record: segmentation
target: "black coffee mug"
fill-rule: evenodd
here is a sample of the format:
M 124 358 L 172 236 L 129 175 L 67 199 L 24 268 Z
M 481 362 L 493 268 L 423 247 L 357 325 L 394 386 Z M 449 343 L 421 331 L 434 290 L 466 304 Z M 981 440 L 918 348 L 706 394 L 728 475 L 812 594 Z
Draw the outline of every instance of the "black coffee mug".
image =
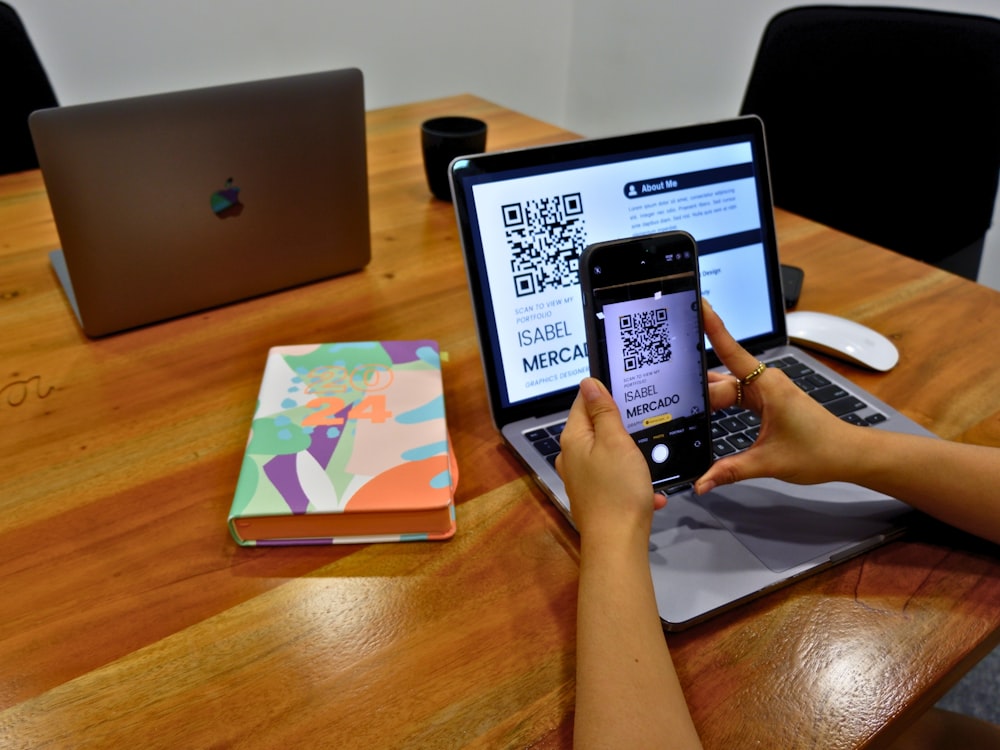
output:
M 448 177 L 448 167 L 452 160 L 459 156 L 480 153 L 485 150 L 487 126 L 485 122 L 474 118 L 458 116 L 448 116 L 428 120 L 421 124 L 423 156 L 428 185 L 433 195 L 441 200 L 452 201 Z

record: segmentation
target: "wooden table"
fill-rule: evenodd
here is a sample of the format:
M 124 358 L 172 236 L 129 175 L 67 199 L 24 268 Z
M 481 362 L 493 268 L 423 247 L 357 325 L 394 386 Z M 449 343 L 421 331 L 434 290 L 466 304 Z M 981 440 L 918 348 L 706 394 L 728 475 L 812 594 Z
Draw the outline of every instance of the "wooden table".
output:
M 568 747 L 571 743 L 578 538 L 505 449 L 491 425 L 452 207 L 429 197 L 422 172 L 417 123 L 432 115 L 462 113 L 488 121 L 490 150 L 560 140 L 571 134 L 473 97 L 463 96 L 369 113 L 373 259 L 366 271 L 92 342 L 81 334 L 46 259 L 57 238 L 39 174 L 0 178 L 0 745 L 7 747 Z M 996 549 L 933 525 L 924 535 L 876 551 L 668 639 L 705 747 L 875 747 L 890 739 L 1000 640 L 1000 555 Z M 449 356 L 444 368 L 448 419 L 460 466 L 458 535 L 446 543 L 245 550 L 232 543 L 225 524 L 268 346 L 350 339 L 436 337 Z M 944 437 L 1000 445 L 1000 384 L 994 340 L 1000 328 L 1000 294 L 785 213 L 777 215 L 783 259 L 807 271 L 800 307 L 843 314 L 886 332 L 901 349 L 901 364 L 888 375 L 873 375 L 842 365 L 853 379 Z

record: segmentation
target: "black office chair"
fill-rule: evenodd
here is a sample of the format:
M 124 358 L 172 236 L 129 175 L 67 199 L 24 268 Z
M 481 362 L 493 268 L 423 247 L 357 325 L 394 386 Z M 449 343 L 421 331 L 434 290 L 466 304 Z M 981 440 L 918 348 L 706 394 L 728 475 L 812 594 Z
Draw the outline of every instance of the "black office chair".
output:
M 978 273 L 984 236 L 991 223 L 1000 169 L 1000 19 L 926 10 L 863 6 L 808 6 L 786 10 L 773 17 L 764 31 L 740 112 L 758 114 L 765 124 L 775 203 L 781 207 L 891 249 L 974 279 Z
M 5 81 L 0 99 L 0 174 L 4 174 L 38 168 L 38 163 L 28 126 L 28 117 L 33 110 L 56 106 L 58 102 L 47 76 L 22 23 L 14 9 L 5 3 L 0 2 L 0 69 L 5 70 Z

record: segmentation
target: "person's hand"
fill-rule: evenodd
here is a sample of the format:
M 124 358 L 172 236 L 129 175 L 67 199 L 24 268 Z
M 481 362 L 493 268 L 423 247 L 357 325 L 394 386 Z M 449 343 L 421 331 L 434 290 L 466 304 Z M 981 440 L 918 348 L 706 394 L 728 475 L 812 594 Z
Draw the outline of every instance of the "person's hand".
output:
M 664 639 L 650 570 L 649 543 L 654 505 L 666 503 L 663 495 L 654 495 L 646 459 L 624 427 L 615 401 L 597 379 L 583 379 L 561 437 L 561 452 L 555 463 L 568 491 L 572 514 L 580 536 L 580 559 L 577 612 L 574 744 L 578 747 L 701 747 Z
M 595 535 L 613 535 L 623 530 L 644 532 L 647 538 L 654 507 L 662 507 L 666 501 L 663 495 L 654 494 L 649 470 L 644 457 L 623 425 L 617 405 L 603 384 L 592 377 L 582 381 L 561 437 L 561 452 L 556 461 L 556 467 L 564 481 L 570 501 L 573 518 L 582 538 L 589 538 Z
M 802 391 L 778 369 L 768 368 L 751 383 L 742 387 L 742 404 L 761 416 L 761 430 L 753 446 L 744 452 L 718 460 L 694 485 L 697 494 L 704 494 L 717 486 L 755 477 L 772 477 L 800 484 L 811 484 L 836 480 L 843 475 L 845 462 L 850 461 L 851 431 L 857 429 L 839 419 Z M 703 318 L 705 331 L 722 363 L 736 376 L 745 377 L 757 367 L 759 361 L 735 341 L 711 306 L 703 301 Z M 736 377 L 709 373 L 709 387 L 712 411 L 734 406 L 737 398 Z

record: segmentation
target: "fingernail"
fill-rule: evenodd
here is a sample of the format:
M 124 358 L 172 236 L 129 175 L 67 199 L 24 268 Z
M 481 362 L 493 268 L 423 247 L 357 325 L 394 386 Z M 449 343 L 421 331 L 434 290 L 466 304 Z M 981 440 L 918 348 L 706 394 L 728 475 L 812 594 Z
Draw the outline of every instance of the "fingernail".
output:
M 593 378 L 585 378 L 580 385 L 580 391 L 584 399 L 589 402 L 601 397 L 602 391 L 599 381 Z

